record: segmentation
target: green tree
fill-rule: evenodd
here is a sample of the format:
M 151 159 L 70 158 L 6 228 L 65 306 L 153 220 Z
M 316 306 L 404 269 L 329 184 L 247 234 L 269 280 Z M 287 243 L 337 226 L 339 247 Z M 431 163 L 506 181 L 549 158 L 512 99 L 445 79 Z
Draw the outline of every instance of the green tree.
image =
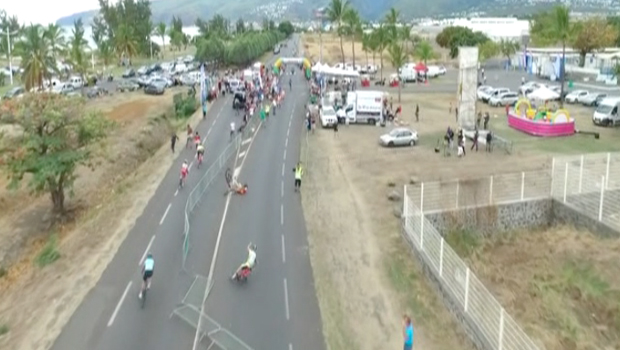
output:
M 162 41 L 162 56 L 165 56 L 165 40 L 167 29 L 166 23 L 162 22 L 161 22 L 156 26 L 155 31 L 156 35 L 160 37 Z
M 115 55 L 113 47 L 109 41 L 104 41 L 99 44 L 97 49 L 98 51 L 98 56 L 105 69 L 110 66 L 114 59 L 114 55 Z
M 245 24 L 244 20 L 241 18 L 239 18 L 236 23 L 235 26 L 235 32 L 238 34 L 244 33 L 246 31 Z
M 402 44 L 398 43 L 391 43 L 388 47 L 388 52 L 391 64 L 396 69 L 400 68 L 407 62 L 408 58 L 407 53 Z M 398 102 L 401 103 L 401 82 L 398 85 Z
M 100 7 L 100 15 L 108 30 L 108 39 L 115 41 L 129 41 L 133 43 L 133 47 L 135 52 L 132 56 L 137 55 L 147 56 L 150 54 L 151 46 L 150 38 L 153 32 L 153 26 L 151 20 L 150 0 L 126 0 L 118 1 L 113 4 L 108 0 L 98 0 Z M 130 38 L 116 39 L 119 34 L 125 38 L 128 33 Z
M 63 28 L 55 24 L 50 24 L 45 28 L 44 35 L 49 45 L 49 50 L 54 60 L 57 60 L 64 50 L 66 46 L 66 41 L 65 41 Z
M 532 21 L 530 31 L 532 38 L 535 43 L 560 43 L 562 47 L 562 57 L 560 67 L 560 80 L 561 84 L 560 93 L 560 107 L 563 107 L 564 101 L 565 71 L 565 54 L 566 48 L 574 37 L 575 31 L 575 27 L 571 21 L 569 8 L 565 6 L 559 5 L 553 8 L 551 12 L 543 13 L 536 15 Z
M 86 74 L 86 71 L 88 67 L 88 60 L 85 51 L 88 47 L 88 43 L 85 37 L 85 32 L 83 24 L 81 19 L 79 19 L 74 22 L 74 26 L 72 29 L 72 33 L 70 39 L 69 57 L 74 70 L 84 79 Z
M 346 35 L 351 39 L 352 57 L 352 63 L 354 67 L 356 63 L 355 54 L 355 44 L 359 39 L 363 33 L 361 20 L 357 11 L 353 8 L 348 8 L 345 13 L 343 17 L 343 29 Z
M 37 25 L 31 25 L 25 28 L 23 38 L 18 43 L 18 51 L 21 57 L 21 66 L 24 70 L 22 78 L 22 82 L 25 86 L 25 90 L 29 91 L 34 88 L 38 88 L 43 87 L 44 81 L 50 78 L 50 72 L 57 72 L 57 66 L 51 53 L 49 45 L 45 39 L 43 26 Z
M 369 52 L 373 52 L 371 40 L 372 40 L 372 38 L 370 34 L 363 33 L 365 34 L 362 34 L 362 50 L 365 54 L 366 58 L 366 63 L 368 66 L 369 62 Z
M 385 17 L 384 21 L 385 25 L 385 29 L 389 32 L 389 37 L 393 42 L 397 42 L 400 38 L 398 26 L 400 22 L 400 12 L 393 7 L 388 11 Z
M 423 40 L 416 46 L 415 50 L 414 55 L 419 59 L 425 64 L 430 60 L 434 59 L 436 55 L 430 42 Z
M 380 60 L 380 79 L 383 79 L 383 54 L 385 50 L 389 47 L 392 42 L 392 38 L 390 36 L 390 30 L 382 24 L 372 32 L 373 39 L 373 43 Z
M 608 23 L 605 19 L 596 17 L 575 23 L 575 34 L 572 40 L 571 45 L 574 49 L 579 51 L 580 56 L 579 65 L 582 68 L 585 64 L 585 59 L 587 54 L 613 45 L 617 41 L 619 32 L 614 26 Z
M 457 26 L 451 26 L 443 29 L 436 37 L 436 41 L 439 46 L 450 50 L 450 57 L 454 58 L 458 57 L 458 48 L 462 46 L 477 46 L 482 43 L 489 40 L 482 32 L 474 32 L 468 28 Z
M 496 56 L 500 53 L 499 46 L 494 42 L 490 40 L 488 40 L 478 45 L 479 52 L 479 62 L 484 62 L 487 60 Z
M 28 186 L 34 194 L 48 193 L 51 198 L 54 210 L 59 213 L 64 213 L 65 195 L 66 191 L 71 191 L 75 180 L 77 167 L 83 165 L 93 168 L 93 153 L 95 144 L 106 136 L 111 124 L 99 113 L 84 113 L 85 109 L 84 100 L 66 97 L 62 95 L 42 93 L 43 94 L 30 94 L 20 99 L 14 100 L 9 108 L 13 111 L 15 122 L 23 131 L 19 138 L 4 143 L 4 164 L 9 175 L 11 188 L 18 188 L 28 173 Z
M 513 55 L 518 51 L 520 47 L 519 43 L 513 40 L 501 39 L 498 45 L 499 49 L 499 51 L 502 55 L 504 57 L 508 60 L 510 60 Z
M 133 58 L 138 52 L 138 45 L 135 39 L 135 35 L 131 26 L 123 24 L 118 27 L 115 33 L 114 38 L 114 45 L 116 53 L 121 57 L 125 57 L 129 59 L 130 66 Z
M 282 21 L 284 22 L 280 22 L 277 29 L 288 37 L 294 33 L 295 29 L 293 25 L 290 21 Z
M 337 31 L 339 38 L 340 42 L 341 56 L 343 66 L 345 63 L 345 58 L 343 42 L 343 36 L 344 34 L 343 29 L 344 17 L 349 7 L 349 4 L 347 0 L 332 0 L 326 12 L 328 18 L 332 23 L 332 24 L 337 26 Z

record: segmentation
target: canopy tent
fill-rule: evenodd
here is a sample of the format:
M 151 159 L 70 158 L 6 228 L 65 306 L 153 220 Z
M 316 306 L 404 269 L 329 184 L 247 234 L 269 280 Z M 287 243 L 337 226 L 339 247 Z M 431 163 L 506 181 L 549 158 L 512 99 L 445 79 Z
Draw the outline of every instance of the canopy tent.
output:
M 558 93 L 544 86 L 537 89 L 530 93 L 527 97 L 530 99 L 544 101 L 554 100 L 559 98 L 560 96 Z
M 252 69 L 259 70 L 260 70 L 262 66 L 262 63 L 261 62 L 258 62 L 254 63 L 252 67 L 254 68 Z
M 422 63 L 420 61 L 414 68 L 416 71 L 421 72 L 426 72 L 428 71 L 428 67 Z
M 338 76 L 355 78 L 359 77 L 360 74 L 356 71 L 341 69 L 330 67 L 327 65 L 322 65 L 318 63 L 312 68 L 312 72 L 313 72 L 328 76 Z

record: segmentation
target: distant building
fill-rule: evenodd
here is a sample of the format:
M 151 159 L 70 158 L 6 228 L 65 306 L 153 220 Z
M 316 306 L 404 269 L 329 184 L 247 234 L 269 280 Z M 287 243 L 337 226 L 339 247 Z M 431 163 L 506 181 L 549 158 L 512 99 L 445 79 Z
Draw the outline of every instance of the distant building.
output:
M 477 18 L 459 18 L 439 20 L 432 20 L 421 22 L 418 26 L 425 27 L 437 27 L 460 26 L 468 28 L 476 32 L 481 32 L 494 41 L 507 40 L 512 40 L 520 42 L 523 35 L 529 35 L 529 21 L 525 20 L 521 20 L 511 17 L 499 18 L 479 17 Z

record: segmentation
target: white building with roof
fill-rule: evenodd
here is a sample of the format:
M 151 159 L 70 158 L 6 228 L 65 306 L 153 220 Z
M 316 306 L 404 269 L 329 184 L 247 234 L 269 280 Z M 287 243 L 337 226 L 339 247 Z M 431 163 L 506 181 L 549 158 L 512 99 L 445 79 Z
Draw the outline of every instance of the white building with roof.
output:
M 507 40 L 514 40 L 520 42 L 523 35 L 529 35 L 529 21 L 525 20 L 520 20 L 513 17 L 477 17 L 473 18 L 459 18 L 425 21 L 419 24 L 421 26 L 437 26 L 442 28 L 450 26 L 460 26 L 468 28 L 475 32 L 481 32 L 494 41 Z

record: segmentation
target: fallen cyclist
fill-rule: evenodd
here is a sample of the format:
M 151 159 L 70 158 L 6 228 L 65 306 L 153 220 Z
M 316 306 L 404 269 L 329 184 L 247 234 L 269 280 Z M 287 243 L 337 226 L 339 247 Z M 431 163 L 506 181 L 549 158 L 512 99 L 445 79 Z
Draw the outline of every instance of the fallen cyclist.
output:
M 233 176 L 229 168 L 228 168 L 225 173 L 225 177 L 227 184 L 229 188 L 225 193 L 225 195 L 231 192 L 234 192 L 241 195 L 245 195 L 246 194 L 248 189 L 248 185 L 246 184 L 240 184 L 238 181 L 236 176 Z

